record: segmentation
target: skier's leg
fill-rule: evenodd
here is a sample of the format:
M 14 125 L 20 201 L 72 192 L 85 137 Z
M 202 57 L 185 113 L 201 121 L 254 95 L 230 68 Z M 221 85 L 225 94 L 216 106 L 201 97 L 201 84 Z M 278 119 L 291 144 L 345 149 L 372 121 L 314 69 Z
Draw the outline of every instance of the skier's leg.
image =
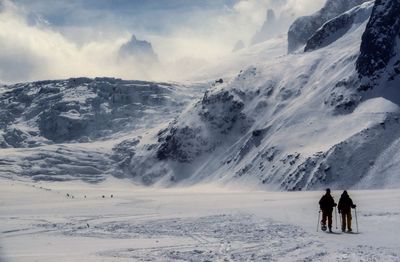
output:
M 327 213 L 326 211 L 322 211 L 322 216 L 321 225 L 321 229 L 322 231 L 326 231 L 326 227 Z
M 341 214 L 342 218 L 342 231 L 344 232 L 346 229 L 346 214 L 342 212 Z
M 326 225 L 327 215 L 326 211 L 322 211 L 322 216 L 321 225 Z
M 349 231 L 351 232 L 352 230 L 352 219 L 351 210 L 347 215 L 347 226 Z
M 332 228 L 332 213 L 331 211 L 328 215 L 328 226 L 330 232 Z

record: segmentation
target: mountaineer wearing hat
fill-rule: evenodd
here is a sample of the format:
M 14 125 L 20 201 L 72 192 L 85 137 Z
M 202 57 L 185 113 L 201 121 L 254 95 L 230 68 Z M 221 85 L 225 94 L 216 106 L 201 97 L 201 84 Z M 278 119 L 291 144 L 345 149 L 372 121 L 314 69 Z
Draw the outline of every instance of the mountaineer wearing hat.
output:
M 335 203 L 333 198 L 330 193 L 330 189 L 328 187 L 326 190 L 326 194 L 322 196 L 319 202 L 320 208 L 322 212 L 321 229 L 325 232 L 327 228 L 326 224 L 326 220 L 328 220 L 328 224 L 329 232 L 332 232 L 332 216 L 333 208 L 338 205 Z
M 346 190 L 342 193 L 342 194 L 339 201 L 338 208 L 339 214 L 341 214 L 342 218 L 342 232 L 345 232 L 346 228 L 346 223 L 347 225 L 348 232 L 352 232 L 351 224 L 352 218 L 351 212 L 351 208 L 356 208 L 356 205 L 354 205 L 352 200 L 349 196 Z

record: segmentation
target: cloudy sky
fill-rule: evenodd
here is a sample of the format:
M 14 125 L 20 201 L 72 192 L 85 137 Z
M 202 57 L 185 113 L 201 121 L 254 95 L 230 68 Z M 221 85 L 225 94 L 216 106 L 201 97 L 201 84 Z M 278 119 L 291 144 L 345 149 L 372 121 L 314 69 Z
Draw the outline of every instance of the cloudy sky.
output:
M 125 78 L 156 79 L 168 79 L 174 76 L 162 74 L 166 65 L 178 65 L 177 61 L 192 59 L 200 63 L 206 63 L 229 54 L 237 41 L 242 40 L 247 44 L 264 22 L 266 10 L 272 8 L 287 19 L 293 19 L 297 16 L 310 14 L 322 6 L 324 0 L 0 0 L 0 82 L 7 83 L 45 79 L 51 79 L 81 76 L 112 76 Z M 132 34 L 151 43 L 160 60 L 160 66 L 154 67 L 131 61 L 122 61 L 118 57 L 118 48 L 128 40 Z

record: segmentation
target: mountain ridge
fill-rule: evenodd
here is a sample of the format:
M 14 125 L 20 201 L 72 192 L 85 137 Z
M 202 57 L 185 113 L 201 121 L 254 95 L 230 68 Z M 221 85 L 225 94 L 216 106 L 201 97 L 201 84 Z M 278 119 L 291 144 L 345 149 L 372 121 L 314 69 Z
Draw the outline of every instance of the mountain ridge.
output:
M 221 79 L 196 85 L 182 86 L 178 84 L 144 83 L 143 92 L 152 88 L 148 98 L 155 98 L 154 108 L 137 121 L 149 120 L 137 130 L 128 129 L 122 134 L 116 127 L 105 140 L 78 141 L 74 139 L 65 140 L 65 146 L 72 149 L 74 143 L 81 144 L 99 153 L 105 150 L 106 170 L 93 173 L 129 178 L 139 184 L 166 186 L 182 186 L 200 183 L 238 184 L 272 190 L 306 190 L 319 189 L 329 186 L 333 188 L 376 188 L 399 187 L 400 183 L 392 169 L 386 168 L 385 161 L 394 167 L 400 152 L 395 146 L 399 143 L 400 97 L 396 89 L 400 79 L 393 72 L 397 71 L 399 18 L 388 17 L 400 7 L 397 3 L 381 0 L 375 2 L 358 0 L 347 3 L 329 1 L 316 15 L 297 20 L 289 31 L 288 45 L 293 40 L 290 36 L 300 21 L 314 24 L 313 19 L 326 18 L 321 26 L 306 29 L 308 38 L 299 42 L 306 50 L 281 56 L 277 51 L 268 61 L 262 56 L 249 64 L 235 76 Z M 370 52 L 369 45 L 377 45 L 380 36 L 371 33 L 382 27 L 386 29 L 379 32 L 388 35 L 383 45 L 388 46 L 383 62 L 368 68 L 359 65 L 379 55 Z M 130 93 L 135 84 L 119 80 L 116 88 Z M 10 156 L 0 160 L 9 163 L 8 170 L 14 169 L 18 156 L 10 160 Z M 169 101 L 175 101 L 164 108 L 156 99 L 159 94 Z M 114 109 L 118 111 L 122 105 L 129 106 L 122 114 L 135 114 L 128 108 L 133 102 L 128 99 L 126 104 L 117 105 Z M 269 42 L 249 49 L 254 50 L 272 46 Z M 184 103 L 168 115 L 165 111 L 176 107 L 183 98 Z M 248 51 L 240 50 L 231 56 L 239 58 Z M 270 40 L 282 50 L 286 47 L 280 41 Z M 39 157 L 35 161 L 47 168 L 48 163 Z M 40 171 L 40 167 L 27 166 L 26 175 L 34 168 Z M 90 177 L 87 170 L 77 177 Z M 130 117 L 121 119 L 124 124 L 132 121 Z M 157 121 L 150 125 L 152 117 L 157 117 Z M 378 17 L 388 16 L 384 23 Z M 57 122 L 46 118 L 45 123 Z M 62 168 L 55 173 L 62 176 Z M 56 92 L 52 86 L 48 93 Z M 124 89 L 118 85 L 129 85 Z M 115 90 L 108 93 L 113 97 Z

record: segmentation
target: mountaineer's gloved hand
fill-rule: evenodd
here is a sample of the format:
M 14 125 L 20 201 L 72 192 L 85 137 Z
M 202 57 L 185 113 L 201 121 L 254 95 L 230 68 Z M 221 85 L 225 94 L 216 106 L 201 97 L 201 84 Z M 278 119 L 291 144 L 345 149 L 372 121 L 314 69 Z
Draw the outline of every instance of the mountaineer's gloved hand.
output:
M 356 208 L 356 205 L 353 205 L 352 208 Z

